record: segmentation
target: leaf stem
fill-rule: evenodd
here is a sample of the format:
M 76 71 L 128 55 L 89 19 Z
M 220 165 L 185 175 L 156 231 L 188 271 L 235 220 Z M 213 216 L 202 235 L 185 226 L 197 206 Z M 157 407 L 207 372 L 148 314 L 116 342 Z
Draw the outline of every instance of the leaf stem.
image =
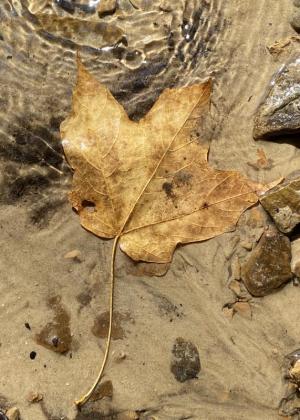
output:
M 88 402 L 102 377 L 108 358 L 110 348 L 112 331 L 113 317 L 114 288 L 114 283 L 115 278 L 114 274 L 115 260 L 117 246 L 120 236 L 120 235 L 115 237 L 112 249 L 111 261 L 110 272 L 110 293 L 109 316 L 109 327 L 104 357 L 102 363 L 99 373 L 94 383 L 88 392 L 78 400 L 75 401 L 76 406 L 80 409 L 84 404 Z

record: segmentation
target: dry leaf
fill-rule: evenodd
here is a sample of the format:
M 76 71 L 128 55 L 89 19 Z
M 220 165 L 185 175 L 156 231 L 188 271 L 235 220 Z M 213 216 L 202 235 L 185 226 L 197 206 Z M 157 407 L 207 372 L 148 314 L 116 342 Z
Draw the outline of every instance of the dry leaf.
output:
M 211 87 L 211 82 L 175 89 L 166 89 L 146 116 L 138 122 L 131 121 L 123 108 L 114 98 L 106 87 L 98 82 L 79 61 L 77 86 L 74 91 L 72 113 L 63 123 L 61 128 L 64 150 L 68 161 L 74 170 L 73 187 L 70 197 L 72 205 L 80 215 L 81 223 L 86 229 L 103 238 L 120 237 L 120 248 L 133 259 L 161 263 L 170 263 L 176 244 L 206 240 L 231 230 L 243 211 L 257 202 L 256 186 L 236 171 L 220 171 L 210 167 L 207 162 L 207 149 L 199 140 L 197 134 L 202 117 L 208 112 Z
M 74 171 L 73 184 L 70 201 L 80 216 L 82 226 L 103 238 L 115 238 L 112 250 L 109 325 L 106 349 L 100 372 L 92 388 L 75 405 L 80 406 L 86 403 L 93 393 L 102 375 L 107 361 L 112 334 L 113 317 L 114 263 L 117 243 L 132 260 L 158 263 L 169 263 L 177 244 L 206 240 L 233 229 L 243 211 L 258 201 L 258 193 L 264 191 L 264 186 L 252 183 L 236 171 L 220 171 L 210 167 L 207 162 L 208 149 L 199 139 L 199 130 L 209 110 L 211 82 L 175 89 L 166 89 L 146 116 L 138 122 L 131 121 L 123 108 L 114 98 L 107 88 L 96 80 L 78 60 L 78 78 L 74 92 L 72 113 L 61 125 L 63 145 L 67 159 Z

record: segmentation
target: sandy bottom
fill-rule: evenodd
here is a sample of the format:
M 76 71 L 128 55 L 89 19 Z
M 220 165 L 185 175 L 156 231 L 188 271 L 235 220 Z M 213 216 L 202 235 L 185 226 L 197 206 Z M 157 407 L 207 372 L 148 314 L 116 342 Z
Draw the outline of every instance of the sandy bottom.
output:
M 283 289 L 264 298 L 250 299 L 252 316 L 236 314 L 231 320 L 225 317 L 222 307 L 236 299 L 228 285 L 235 259 L 247 255 L 243 243 L 255 240 L 261 226 L 254 227 L 251 222 L 259 210 L 253 208 L 242 217 L 237 230 L 206 242 L 185 246 L 178 249 L 168 272 L 164 277 L 143 276 L 143 268 L 135 267 L 122 253 L 118 251 L 115 307 L 118 312 L 110 356 L 104 379 L 112 381 L 113 397 L 90 403 L 81 414 L 77 414 L 73 401 L 86 391 L 96 376 L 103 356 L 109 293 L 108 277 L 111 243 L 97 238 L 80 227 L 78 218 L 67 203 L 66 194 L 69 187 L 69 175 L 54 182 L 53 197 L 60 202 L 43 225 L 28 222 L 36 199 L 31 195 L 26 202 L 3 203 L 0 208 L 1 231 L 0 242 L 1 255 L 0 310 L 0 394 L 3 407 L 18 406 L 23 420 L 65 419 L 131 419 L 136 411 L 141 419 L 172 420 L 186 419 L 213 420 L 278 420 L 278 405 L 286 390 L 282 368 L 285 355 L 300 347 L 299 325 L 300 321 L 299 290 L 290 283 Z M 232 0 L 220 2 L 226 28 L 215 44 L 215 65 L 218 70 L 214 76 L 212 62 L 207 73 L 215 77 L 212 105 L 212 113 L 217 126 L 211 146 L 209 160 L 214 167 L 237 169 L 256 181 L 269 182 L 300 167 L 300 151 L 294 145 L 264 141 L 256 142 L 252 139 L 253 119 L 257 107 L 266 92 L 271 76 L 288 58 L 289 50 L 275 58 L 266 48 L 276 41 L 295 34 L 289 23 L 293 7 L 292 0 Z M 172 349 L 178 336 L 193 343 L 199 351 L 201 369 L 197 378 L 180 383 L 171 371 Z M 71 70 L 62 113 L 67 114 L 70 104 L 70 95 L 75 72 L 74 53 L 66 57 Z M 271 169 L 257 171 L 250 163 L 257 162 L 257 148 L 262 148 L 272 163 Z M 35 43 L 18 53 L 16 60 L 25 60 L 22 54 L 34 54 Z M 62 355 L 55 343 L 55 336 L 63 337 L 66 352 Z M 32 393 L 40 394 L 41 401 L 32 403 Z M 75 258 L 63 258 L 72 250 L 78 250 Z M 2 68 L 8 73 L 10 64 L 3 61 Z M 11 97 L 14 102 L 19 100 L 17 94 Z M 199 77 L 205 77 L 205 65 Z M 16 85 L 16 93 L 23 87 Z M 40 344 L 48 341 L 48 348 Z M 10 39 L 11 48 L 17 48 Z M 24 91 L 30 86 L 23 84 Z

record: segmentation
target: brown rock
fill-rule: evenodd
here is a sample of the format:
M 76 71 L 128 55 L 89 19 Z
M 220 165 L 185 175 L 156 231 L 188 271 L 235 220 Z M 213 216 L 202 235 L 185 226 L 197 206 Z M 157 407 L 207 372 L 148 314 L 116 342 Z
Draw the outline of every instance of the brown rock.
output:
M 6 418 L 7 416 L 8 420 L 19 420 L 20 416 L 20 413 L 18 408 L 17 407 L 13 407 L 9 409 L 8 409 L 6 413 Z
M 115 0 L 101 0 L 97 8 L 97 11 L 100 17 L 104 16 L 108 14 L 112 14 L 115 12 L 117 4 L 117 1 Z
M 292 61 L 288 62 L 275 76 L 271 82 L 269 91 L 266 98 L 259 108 L 257 115 L 255 119 L 253 135 L 255 139 L 288 133 L 295 133 L 300 131 L 300 115 L 299 111 L 300 99 L 300 59 L 297 58 Z
M 240 315 L 245 318 L 250 319 L 252 318 L 252 312 L 250 304 L 248 302 L 244 302 L 238 301 L 239 302 L 235 302 L 233 306 L 234 311 L 235 311 Z
M 236 280 L 231 280 L 228 286 L 230 290 L 234 292 L 237 296 L 240 296 L 241 294 L 241 290 L 240 283 Z
M 35 403 L 39 402 L 43 400 L 43 395 L 37 392 L 30 392 L 27 397 L 27 401 L 31 403 Z
M 78 249 L 73 249 L 75 250 L 70 251 L 64 255 L 64 259 L 78 259 L 80 257 L 81 253 Z
M 300 360 L 297 360 L 294 365 L 294 366 L 291 367 L 289 371 L 290 376 L 297 382 L 300 382 Z
M 297 239 L 291 243 L 292 256 L 291 269 L 294 274 L 298 277 L 300 278 L 300 239 Z
M 249 259 L 242 265 L 242 278 L 249 292 L 255 296 L 264 296 L 272 292 L 292 278 L 292 274 L 290 266 L 291 260 L 291 247 L 289 239 L 284 235 L 273 229 L 270 229 L 263 235 L 255 249 L 251 253 Z
M 223 314 L 225 317 L 226 318 L 230 320 L 232 319 L 234 314 L 234 310 L 233 307 L 225 306 L 222 310 Z
M 292 231 L 297 224 L 300 223 L 300 171 L 295 171 L 288 176 L 285 181 L 265 193 L 260 199 L 260 201 L 266 211 L 270 214 L 280 231 L 284 233 L 288 233 Z

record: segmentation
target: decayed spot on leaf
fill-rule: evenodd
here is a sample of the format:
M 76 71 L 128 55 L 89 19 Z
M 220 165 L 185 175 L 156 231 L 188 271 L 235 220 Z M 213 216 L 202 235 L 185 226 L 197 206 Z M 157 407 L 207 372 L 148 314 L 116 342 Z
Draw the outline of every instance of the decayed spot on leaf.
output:
M 138 122 L 131 121 L 122 106 L 116 101 L 107 88 L 96 80 L 79 61 L 77 83 L 74 91 L 72 113 L 62 124 L 61 131 L 65 153 L 68 161 L 74 170 L 73 187 L 70 197 L 72 205 L 80 215 L 81 224 L 96 235 L 105 238 L 120 237 L 120 248 L 134 260 L 162 263 L 170 262 L 176 245 L 209 239 L 232 229 L 243 211 L 257 202 L 256 186 L 236 171 L 217 171 L 207 164 L 207 147 L 198 139 L 199 123 L 203 114 L 209 112 L 211 82 L 175 89 L 166 89 L 145 117 Z

